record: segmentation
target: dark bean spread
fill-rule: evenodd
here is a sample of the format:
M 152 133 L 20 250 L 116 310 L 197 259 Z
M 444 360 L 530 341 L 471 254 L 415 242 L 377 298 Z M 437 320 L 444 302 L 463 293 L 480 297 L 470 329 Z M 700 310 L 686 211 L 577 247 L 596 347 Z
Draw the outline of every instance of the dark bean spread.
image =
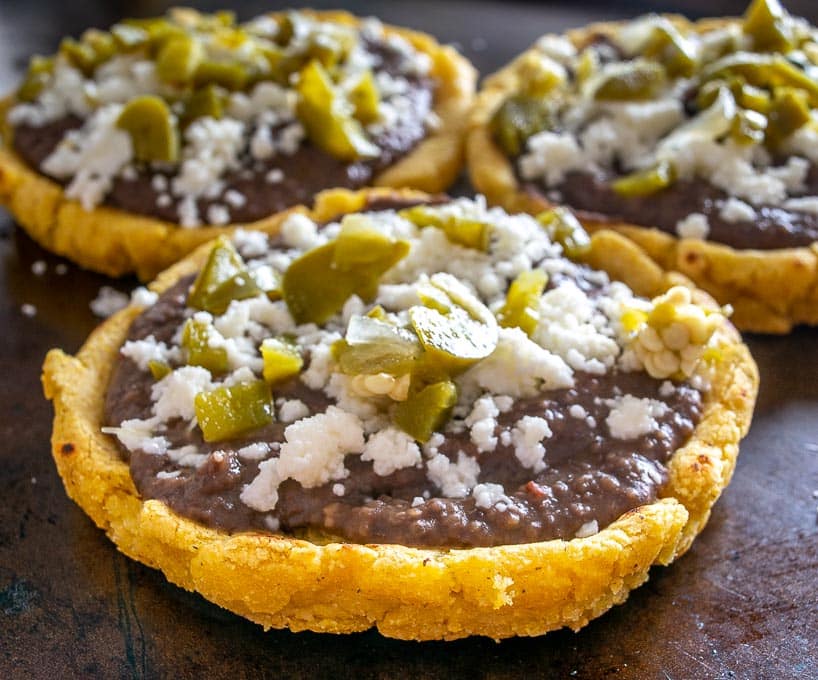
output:
M 756 206 L 757 220 L 726 221 L 720 215 L 721 203 L 729 197 L 726 193 L 701 179 L 678 181 L 662 191 L 643 197 L 625 197 L 618 194 L 611 188 L 612 175 L 572 172 L 554 189 L 559 192 L 559 201 L 596 219 L 619 221 L 646 227 L 654 227 L 676 236 L 676 223 L 695 212 L 705 214 L 711 227 L 706 239 L 740 249 L 769 249 L 807 246 L 818 240 L 818 214 L 797 212 L 774 206 Z M 818 195 L 818 167 L 811 165 L 806 181 L 806 195 Z M 523 180 L 517 176 L 524 190 L 536 194 L 546 194 L 546 189 L 541 185 Z
M 574 537 L 583 525 L 596 521 L 600 530 L 630 509 L 657 499 L 667 479 L 666 463 L 673 452 L 687 441 L 701 415 L 701 392 L 683 384 L 670 391 L 660 389 L 661 382 L 642 372 L 624 373 L 613 369 L 603 376 L 575 373 L 574 388 L 545 392 L 534 398 L 516 400 L 510 411 L 499 415 L 496 434 L 525 415 L 547 417 L 553 435 L 545 441 L 545 469 L 536 474 L 520 465 L 512 446 L 501 441 L 493 452 L 479 453 L 466 430 L 447 434 L 438 451 L 455 461 L 459 452 L 476 457 L 482 470 L 478 481 L 502 484 L 510 500 L 506 507 L 479 508 L 474 498 L 442 498 L 422 468 L 409 467 L 381 477 L 357 455 L 346 455 L 345 464 L 351 473 L 343 481 L 344 495 L 335 495 L 332 483 L 307 490 L 291 479 L 280 484 L 278 504 L 272 513 L 255 512 L 240 500 L 241 489 L 258 474 L 258 462 L 241 459 L 236 450 L 253 442 L 283 442 L 285 425 L 277 422 L 253 433 L 248 438 L 209 444 L 202 440 L 200 431 L 183 421 L 172 422 L 164 435 L 174 448 L 192 444 L 202 453 L 212 453 L 199 468 L 178 466 L 166 456 L 121 449 L 130 464 L 131 474 L 142 498 L 158 498 L 179 514 L 211 527 L 228 531 L 270 530 L 267 520 L 274 515 L 282 532 L 297 535 L 319 534 L 359 542 L 394 543 L 415 546 L 489 546 Z M 128 419 L 150 416 L 152 378 L 128 358 L 119 357 L 106 394 L 105 423 L 115 426 Z M 609 409 L 604 400 L 623 394 L 662 400 L 668 407 L 651 432 L 630 441 L 611 437 L 605 422 Z M 184 319 L 184 301 L 192 277 L 179 282 L 133 322 L 127 337 L 132 341 L 152 335 L 159 341 L 169 342 Z M 312 390 L 296 379 L 274 388 L 274 396 L 302 400 L 313 414 L 324 412 L 332 402 L 323 392 Z M 582 406 L 581 419 L 567 413 L 570 405 Z M 412 503 L 425 491 L 432 491 L 427 501 Z M 580 280 L 585 289 L 593 285 Z
M 236 190 L 246 199 L 242 206 L 228 205 L 221 199 L 198 199 L 197 204 L 199 215 L 206 215 L 209 207 L 216 204 L 228 209 L 231 223 L 252 222 L 298 204 L 311 204 L 316 193 L 329 188 L 356 188 L 370 184 L 374 176 L 406 155 L 425 135 L 425 121 L 422 113 L 430 109 L 434 93 L 434 85 L 430 78 L 401 74 L 400 61 L 404 56 L 388 44 L 365 40 L 366 49 L 377 57 L 378 66 L 373 70 L 404 77 L 408 83 L 407 97 L 413 105 L 391 125 L 371 138 L 380 151 L 379 157 L 350 163 L 338 159 L 305 140 L 293 155 L 278 154 L 264 161 L 255 160 L 248 152 L 240 159 L 242 167 L 228 172 L 223 178 L 225 191 Z M 105 200 L 106 204 L 132 213 L 145 215 L 174 223 L 179 221 L 179 198 L 173 195 L 169 202 L 162 203 L 159 198 L 162 193 L 152 183 L 153 176 L 165 174 L 169 185 L 172 175 L 143 166 L 138 168 L 134 179 L 117 176 Z M 30 167 L 39 169 L 43 161 L 51 154 L 67 132 L 82 126 L 82 120 L 72 115 L 39 127 L 22 124 L 15 126 L 13 133 L 14 148 Z M 268 172 L 280 169 L 283 179 L 278 182 L 267 181 Z

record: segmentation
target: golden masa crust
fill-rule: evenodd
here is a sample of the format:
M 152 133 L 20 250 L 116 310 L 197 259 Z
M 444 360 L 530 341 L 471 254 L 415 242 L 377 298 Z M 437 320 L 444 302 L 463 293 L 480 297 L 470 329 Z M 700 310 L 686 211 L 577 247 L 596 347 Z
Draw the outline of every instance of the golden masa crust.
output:
M 741 439 L 749 426 L 758 384 L 757 369 L 745 345 L 728 321 L 720 331 L 723 355 L 714 372 L 702 419 L 688 444 L 674 454 L 669 467 L 670 479 L 662 500 L 631 511 L 593 537 L 475 549 L 418 549 L 395 545 L 327 544 L 251 532 L 229 535 L 178 516 L 159 501 L 140 499 L 113 438 L 100 433 L 104 396 L 113 364 L 130 324 L 142 309 L 131 306 L 100 325 L 74 358 L 55 348 L 46 357 L 42 379 L 46 396 L 54 402 L 53 456 L 68 493 L 125 554 L 163 571 L 169 580 L 266 627 L 341 633 L 362 631 L 374 626 L 385 636 L 408 639 L 453 639 L 475 634 L 499 639 L 515 635 L 538 635 L 567 625 L 576 630 L 626 598 L 630 590 L 645 582 L 652 564 L 668 564 L 687 549 L 708 518 L 712 506 L 731 477 Z M 613 275 L 621 274 L 638 292 L 653 295 L 682 280 L 678 275 L 667 275 L 634 244 L 611 230 L 595 233 L 588 261 L 596 267 L 614 261 Z M 320 195 L 310 217 L 321 222 L 361 208 L 369 197 L 413 197 L 419 193 L 371 190 L 358 192 L 332 191 Z M 211 246 L 207 244 L 162 274 L 150 287 L 158 293 L 203 264 Z M 713 304 L 705 294 L 696 293 L 700 300 Z
M 5 205 L 27 233 L 45 248 L 66 257 L 86 268 L 112 276 L 120 276 L 134 271 L 141 280 L 148 280 L 198 246 L 240 226 L 273 233 L 281 222 L 276 214 L 252 223 L 185 229 L 173 223 L 104 206 L 86 212 L 78 202 L 67 199 L 60 185 L 28 166 L 7 142 L 0 141 L 0 205 Z M 403 37 L 418 50 L 432 58 L 431 74 L 438 82 L 433 110 L 441 123 L 408 154 L 374 178 L 374 185 L 394 188 L 409 187 L 432 193 L 444 191 L 454 182 L 463 164 L 463 142 L 467 124 L 467 115 L 475 90 L 476 72 L 469 62 L 451 47 L 441 45 L 428 35 L 402 28 L 384 26 L 385 33 Z M 360 24 L 360 19 L 346 12 L 308 12 L 322 19 L 353 26 Z M 0 120 L 5 120 L 5 113 L 12 104 L 11 98 L 0 101 Z
M 818 242 L 805 247 L 764 250 L 734 248 L 714 242 L 680 238 L 662 231 L 607 219 L 599 215 L 578 211 L 577 215 L 589 230 L 613 229 L 636 242 L 664 269 L 681 272 L 722 304 L 731 304 L 734 310 L 733 321 L 741 330 L 769 333 L 788 333 L 795 324 L 818 325 Z M 467 161 L 472 184 L 492 202 L 511 211 L 522 211 L 534 214 L 553 206 L 545 197 L 524 191 L 518 183 L 511 161 L 494 142 L 488 128 L 491 116 L 506 96 L 519 90 L 521 66 L 533 48 L 522 54 L 504 68 L 487 78 L 475 101 L 467 141 Z M 618 24 L 602 22 L 568 32 L 567 37 L 577 46 L 585 45 L 593 35 L 613 33 Z M 680 16 L 668 16 L 678 26 L 703 31 L 726 25 L 731 19 L 711 19 L 692 23 Z

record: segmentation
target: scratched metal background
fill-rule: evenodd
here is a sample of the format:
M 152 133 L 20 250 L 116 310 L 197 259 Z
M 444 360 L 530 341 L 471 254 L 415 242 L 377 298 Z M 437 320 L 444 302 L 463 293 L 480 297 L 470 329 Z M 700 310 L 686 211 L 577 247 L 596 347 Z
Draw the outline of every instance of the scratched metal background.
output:
M 480 638 L 451 643 L 406 643 L 384 639 L 374 632 L 344 636 L 267 632 L 167 583 L 160 573 L 124 558 L 65 495 L 49 458 L 51 410 L 40 394 L 39 368 L 46 350 L 55 345 L 75 352 L 96 322 L 87 305 L 106 280 L 71 266 L 63 277 L 54 272 L 59 259 L 44 253 L 0 212 L 0 433 L 6 444 L 0 447 L 0 678 L 121 677 L 125 678 L 274 677 L 468 677 L 687 678 L 818 678 L 818 530 L 816 526 L 818 480 L 818 331 L 802 329 L 785 338 L 747 338 L 761 368 L 762 390 L 753 428 L 743 446 L 734 480 L 715 510 L 710 524 L 689 553 L 670 568 L 655 568 L 648 584 L 578 634 L 562 631 L 537 639 L 516 639 L 497 644 Z M 741 12 L 743 0 L 721 4 L 694 0 L 687 3 L 631 2 L 598 3 L 392 2 L 348 3 L 351 9 L 429 31 L 445 41 L 456 42 L 484 73 L 501 65 L 540 34 L 597 19 L 631 16 L 645 9 Z M 162 12 L 164 2 L 0 0 L 0 92 L 10 89 L 31 52 L 52 52 L 63 33 L 77 34 L 88 25 L 106 26 L 123 15 Z M 242 18 L 278 3 L 236 2 Z M 793 1 L 803 13 L 818 17 L 815 0 Z M 42 259 L 49 265 L 45 276 L 34 276 L 31 263 Z M 21 313 L 22 304 L 35 304 L 37 315 L 30 319 Z M 133 280 L 115 284 L 128 290 Z

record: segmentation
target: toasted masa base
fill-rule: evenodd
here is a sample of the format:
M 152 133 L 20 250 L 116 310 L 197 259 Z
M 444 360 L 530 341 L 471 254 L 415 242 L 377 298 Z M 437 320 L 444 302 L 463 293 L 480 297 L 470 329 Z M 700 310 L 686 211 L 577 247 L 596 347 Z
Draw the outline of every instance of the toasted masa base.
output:
M 703 415 L 688 444 L 674 453 L 669 464 L 669 481 L 661 500 L 632 510 L 595 535 L 588 538 L 474 549 L 419 549 L 396 545 L 337 543 L 250 532 L 230 535 L 179 517 L 159 501 L 140 499 L 113 437 L 101 433 L 104 397 L 112 367 L 132 321 L 142 310 L 132 305 L 102 324 L 74 357 L 53 349 L 44 362 L 43 383 L 46 396 L 54 402 L 53 456 L 68 493 L 125 554 L 163 571 L 170 581 L 266 627 L 341 633 L 362 631 L 374 626 L 385 636 L 407 639 L 454 639 L 476 634 L 498 639 L 516 635 L 537 635 L 566 626 L 577 630 L 628 596 L 629 591 L 645 581 L 652 564 L 667 564 L 686 551 L 707 520 L 712 506 L 732 475 L 740 439 L 748 430 L 758 385 L 757 368 L 737 332 L 727 321 L 719 332 L 723 356 L 710 376 L 712 387 L 703 404 Z M 653 295 L 682 280 L 678 275 L 667 275 L 634 244 L 611 230 L 595 233 L 589 263 L 600 268 L 615 262 L 609 271 L 642 294 Z M 417 192 L 335 191 L 322 194 L 310 216 L 322 222 L 361 208 L 369 198 L 418 197 Z M 159 293 L 202 265 L 211 247 L 207 244 L 159 276 L 150 287 Z M 714 304 L 704 293 L 694 293 L 705 304 Z
M 201 244 L 241 227 L 273 233 L 282 221 L 275 214 L 255 222 L 218 227 L 182 228 L 176 224 L 102 205 L 88 212 L 76 201 L 67 198 L 62 186 L 28 166 L 11 147 L 7 128 L 0 143 L 0 205 L 5 205 L 28 234 L 43 247 L 67 258 L 86 268 L 111 276 L 120 276 L 134 271 L 141 280 L 148 280 Z M 463 145 L 468 113 L 474 95 L 476 72 L 469 62 L 451 47 L 442 46 L 427 34 L 384 25 L 385 34 L 402 37 L 432 60 L 431 74 L 437 81 L 433 109 L 440 121 L 439 125 L 398 162 L 384 170 L 374 178 L 374 186 L 401 188 L 408 187 L 432 193 L 444 191 L 455 181 L 463 162 Z M 324 20 L 355 26 L 361 24 L 358 18 L 344 11 L 308 12 Z M 6 111 L 14 104 L 11 99 L 0 101 L 0 121 L 5 120 Z
M 577 210 L 577 215 L 590 231 L 604 229 L 617 231 L 640 245 L 644 251 L 665 269 L 681 272 L 721 303 L 734 306 L 733 322 L 742 330 L 767 333 L 787 333 L 797 324 L 818 325 L 818 242 L 806 247 L 767 250 L 739 249 L 710 241 L 680 238 L 657 229 L 625 223 Z M 494 142 L 488 124 L 495 110 L 508 95 L 519 90 L 521 83 L 521 67 L 530 49 L 486 80 L 475 101 L 467 142 L 468 168 L 473 185 L 493 203 L 512 211 L 522 211 L 534 214 L 553 206 L 544 196 L 526 192 L 517 181 L 512 162 Z M 593 35 L 612 34 L 618 23 L 597 23 L 566 33 L 567 37 L 577 46 L 585 45 Z M 679 26 L 704 31 L 735 21 L 730 19 L 710 19 L 693 23 L 674 15 L 667 17 Z

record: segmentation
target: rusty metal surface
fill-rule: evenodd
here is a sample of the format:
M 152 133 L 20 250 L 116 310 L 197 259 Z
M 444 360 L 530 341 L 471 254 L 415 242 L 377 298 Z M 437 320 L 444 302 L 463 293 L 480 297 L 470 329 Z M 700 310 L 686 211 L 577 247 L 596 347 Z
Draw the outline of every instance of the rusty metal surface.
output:
M 0 430 L 4 441 L 0 457 L 0 677 L 231 677 L 470 677 L 687 678 L 818 678 L 818 497 L 818 329 L 802 329 L 785 338 L 747 338 L 761 369 L 762 389 L 752 430 L 743 444 L 734 480 L 716 507 L 709 525 L 688 554 L 669 568 L 654 568 L 650 581 L 627 600 L 577 634 L 565 630 L 535 639 L 514 639 L 498 644 L 480 638 L 450 643 L 406 643 L 384 639 L 374 632 L 340 637 L 263 630 L 167 583 L 160 573 L 124 558 L 65 495 L 49 456 L 51 410 L 40 394 L 39 367 L 47 349 L 56 346 L 75 352 L 96 322 L 87 304 L 108 280 L 70 266 L 64 275 L 55 271 L 60 259 L 44 253 L 0 214 Z M 484 70 L 495 68 L 539 33 L 602 16 L 600 10 L 493 3 L 411 4 L 355 3 L 362 11 L 430 30 L 446 40 L 457 40 Z M 7 89 L 29 53 L 53 49 L 59 35 L 92 23 L 104 25 L 123 13 L 157 11 L 156 3 L 74 3 L 62 8 L 58 2 L 3 3 L 0 10 L 0 89 Z M 30 267 L 37 260 L 46 262 L 46 274 L 37 276 Z M 25 303 L 37 307 L 33 318 L 22 313 Z M 243 16 L 259 8 L 257 2 L 242 6 Z M 114 284 L 128 290 L 132 280 Z

